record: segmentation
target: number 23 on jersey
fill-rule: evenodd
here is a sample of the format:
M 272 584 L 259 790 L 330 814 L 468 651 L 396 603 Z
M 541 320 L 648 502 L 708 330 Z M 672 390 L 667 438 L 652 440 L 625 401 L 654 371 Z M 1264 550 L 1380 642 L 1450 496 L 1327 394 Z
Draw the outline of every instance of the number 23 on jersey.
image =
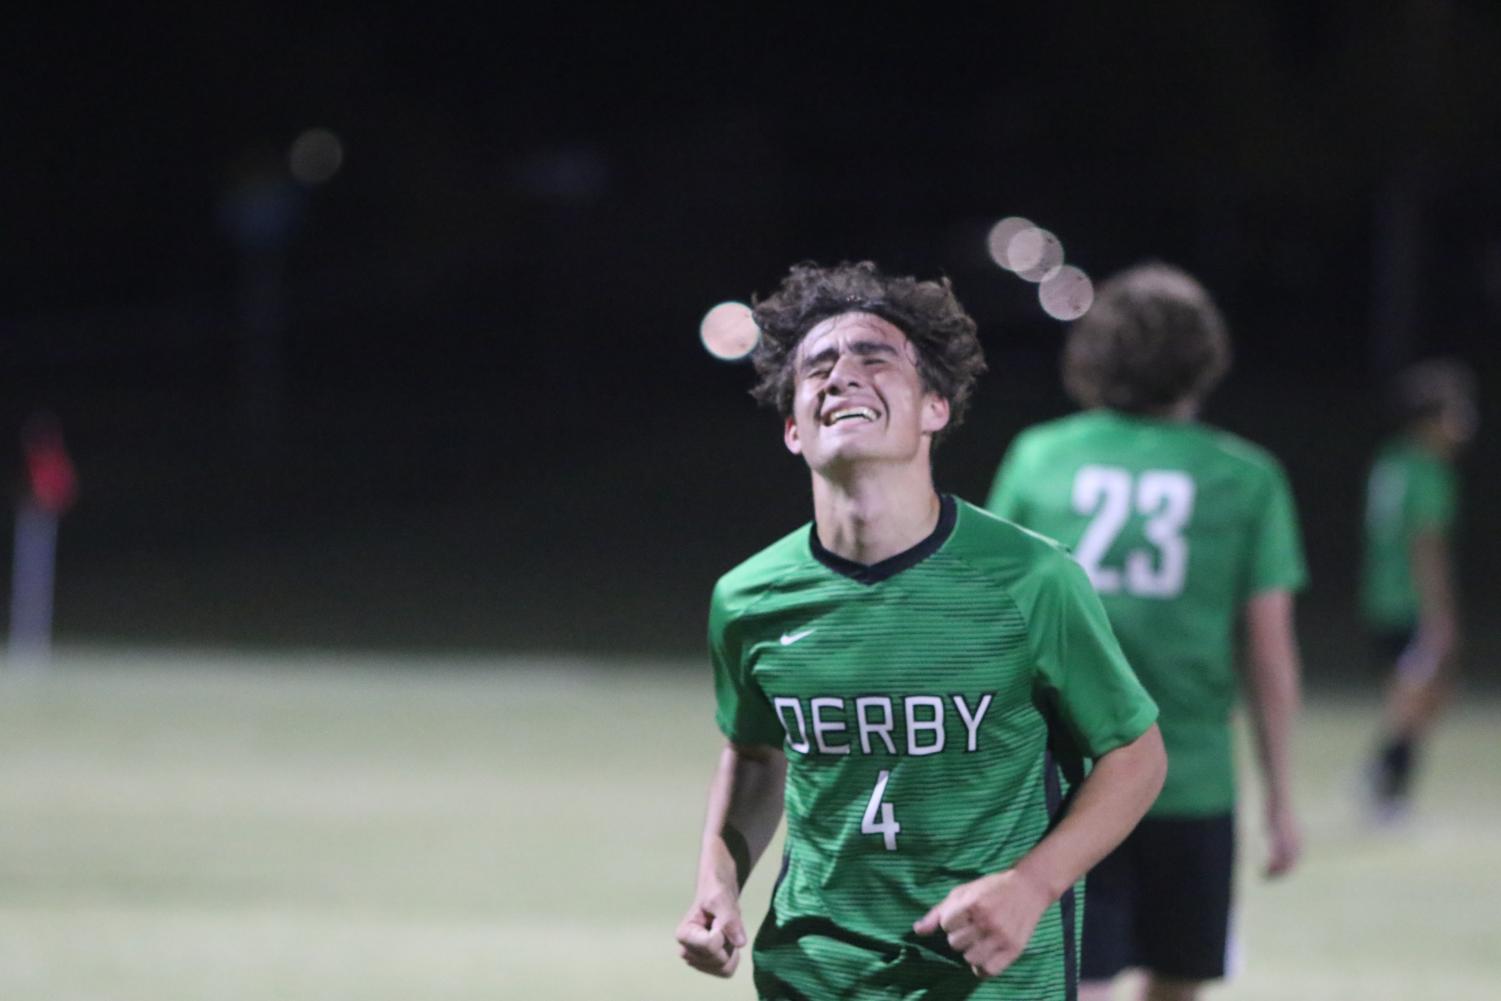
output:
M 1189 545 L 1184 533 L 1193 511 L 1196 484 L 1188 474 L 1175 470 L 1147 470 L 1135 475 L 1125 468 L 1105 465 L 1085 465 L 1078 470 L 1073 483 L 1072 504 L 1075 513 L 1090 519 L 1076 548 L 1076 559 L 1088 575 L 1097 592 L 1107 594 L 1125 593 L 1136 597 L 1170 599 L 1182 593 L 1187 573 Z M 1126 551 L 1122 565 L 1107 565 L 1106 558 L 1132 517 L 1143 519 L 1141 533 L 1150 545 Z

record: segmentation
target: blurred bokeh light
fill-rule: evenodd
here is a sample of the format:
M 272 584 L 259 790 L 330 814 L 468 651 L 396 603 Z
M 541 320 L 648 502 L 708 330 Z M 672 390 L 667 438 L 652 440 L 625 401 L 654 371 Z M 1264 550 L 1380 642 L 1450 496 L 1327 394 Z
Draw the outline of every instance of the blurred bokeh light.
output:
M 342 141 L 336 134 L 325 128 L 309 128 L 298 135 L 291 145 L 288 156 L 288 166 L 293 176 L 302 184 L 313 186 L 327 182 L 337 173 L 343 164 L 344 150 Z
M 1049 316 L 1061 321 L 1071 321 L 1082 317 L 1092 305 L 1094 297 L 1093 283 L 1085 272 L 1073 265 L 1063 265 L 1049 278 L 1039 283 L 1038 295 L 1041 306 Z
M 1002 219 L 990 229 L 987 239 L 987 247 L 992 260 L 1001 267 L 1007 270 L 1013 270 L 1009 250 L 1012 239 L 1020 233 L 1035 228 L 1031 220 L 1018 216 L 1011 216 Z
M 1019 277 L 1032 282 L 1042 282 L 1054 276 L 1063 263 L 1064 255 L 1062 244 L 1052 232 L 1038 227 L 1031 227 L 1015 234 L 1009 242 L 1007 255 L 1013 270 Z
M 759 337 L 759 330 L 753 319 L 750 307 L 740 302 L 723 302 L 710 309 L 701 322 L 700 335 L 703 345 L 710 354 L 722 360 L 731 361 L 744 358 L 754 349 Z

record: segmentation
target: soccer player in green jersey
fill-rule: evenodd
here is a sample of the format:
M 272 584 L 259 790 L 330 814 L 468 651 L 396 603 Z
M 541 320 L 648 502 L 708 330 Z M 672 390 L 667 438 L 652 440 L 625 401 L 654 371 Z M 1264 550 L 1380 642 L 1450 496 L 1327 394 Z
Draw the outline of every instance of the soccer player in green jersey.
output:
M 1394 820 L 1406 813 L 1417 747 L 1432 727 L 1450 691 L 1460 637 L 1450 540 L 1456 510 L 1457 486 L 1453 463 L 1457 454 L 1473 435 L 1477 424 L 1473 374 L 1459 362 L 1437 358 L 1412 367 L 1400 375 L 1395 396 L 1401 428 L 1378 452 L 1368 475 L 1365 520 L 1366 549 L 1362 585 L 1362 612 L 1382 656 L 1395 666 L 1387 697 L 1383 732 L 1369 769 L 1376 819 Z
M 754 982 L 762 999 L 1073 999 L 1078 905 L 1075 883 L 1135 824 L 1159 790 L 1164 765 L 1154 706 L 1130 671 L 1085 576 L 1057 544 L 935 491 L 929 462 L 934 442 L 959 422 L 983 361 L 974 326 L 945 283 L 887 276 L 870 263 L 795 267 L 774 295 L 756 307 L 758 398 L 778 408 L 786 446 L 811 472 L 814 520 L 725 574 L 713 591 L 709 633 L 720 727 L 728 740 L 710 789 L 694 900 L 677 931 L 682 956 L 693 968 L 723 977 L 734 973 L 748 940 L 738 894 L 785 808 L 788 840 L 771 907 L 754 943 Z
M 1221 316 L 1203 286 L 1178 269 L 1147 263 L 1103 282 L 1090 312 L 1068 330 L 1063 365 L 1065 386 L 1085 411 L 1026 430 L 1015 439 L 999 469 L 988 509 L 1067 544 L 1094 584 L 1129 662 L 1161 709 L 1160 725 L 1168 757 L 1167 783 L 1144 821 L 1087 878 L 1081 998 L 1108 998 L 1112 978 L 1129 967 L 1147 970 L 1147 999 L 1193 999 L 1202 983 L 1225 975 L 1233 869 L 1235 792 L 1230 717 L 1237 686 L 1233 647 L 1238 627 L 1244 634 L 1251 709 L 1265 790 L 1270 875 L 1286 872 L 1298 856 L 1299 836 L 1289 790 L 1288 740 L 1299 689 L 1292 595 L 1304 582 L 1305 570 L 1292 498 L 1282 468 L 1265 450 L 1195 419 L 1202 402 L 1229 365 L 1229 339 Z

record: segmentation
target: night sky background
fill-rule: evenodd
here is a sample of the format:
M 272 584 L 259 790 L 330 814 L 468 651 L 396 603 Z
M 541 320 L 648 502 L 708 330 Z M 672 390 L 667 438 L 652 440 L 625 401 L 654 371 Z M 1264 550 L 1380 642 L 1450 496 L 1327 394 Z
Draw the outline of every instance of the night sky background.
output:
M 969 423 L 937 457 L 940 487 L 981 502 L 1006 443 L 1025 424 L 1069 411 L 1055 373 L 1062 326 L 1038 309 L 1035 288 L 995 267 L 984 234 L 998 218 L 1019 213 L 1058 233 L 1072 262 L 1098 278 L 1149 256 L 1192 269 L 1220 299 L 1236 337 L 1236 368 L 1205 414 L 1284 458 L 1303 514 L 1314 583 L 1302 607 L 1315 672 L 1358 675 L 1353 596 L 1364 466 L 1382 431 L 1379 387 L 1396 365 L 1436 354 L 1460 354 L 1481 371 L 1484 428 L 1465 465 L 1464 583 L 1482 657 L 1494 652 L 1497 544 L 1483 519 L 1501 500 L 1496 340 L 1501 314 L 1501 7 L 1486 1 L 1108 4 L 884 10 L 852 3 L 779 7 L 571 5 L 529 10 L 286 6 L 233 1 L 75 19 L 34 13 L 7 41 L 0 137 L 0 431 L 9 468 L 20 470 L 16 430 L 42 407 L 59 416 L 81 477 L 80 503 L 62 522 L 57 608 L 60 641 L 476 650 L 569 650 L 639 654 L 700 650 L 707 593 L 717 574 L 810 517 L 806 471 L 782 451 L 776 420 L 751 404 L 749 367 L 715 362 L 698 345 L 698 320 L 713 303 L 769 292 L 792 262 L 872 258 L 891 271 L 948 276 L 979 323 L 990 364 Z M 313 126 L 338 135 L 344 160 L 325 184 L 301 185 L 287 173 L 287 148 Z

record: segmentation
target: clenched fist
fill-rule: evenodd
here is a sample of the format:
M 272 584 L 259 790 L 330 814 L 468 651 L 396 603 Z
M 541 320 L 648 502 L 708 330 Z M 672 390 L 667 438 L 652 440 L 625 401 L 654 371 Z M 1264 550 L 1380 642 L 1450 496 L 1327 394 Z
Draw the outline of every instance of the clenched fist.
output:
M 1012 869 L 958 886 L 914 925 L 914 931 L 924 935 L 945 931 L 950 946 L 963 957 L 978 978 L 996 976 L 1017 959 L 1025 948 L 1041 915 L 1053 900 L 1050 893 L 1018 870 Z
M 736 970 L 747 938 L 736 895 L 723 889 L 700 895 L 677 928 L 676 938 L 680 946 L 680 956 L 690 967 L 718 977 L 730 977 Z

